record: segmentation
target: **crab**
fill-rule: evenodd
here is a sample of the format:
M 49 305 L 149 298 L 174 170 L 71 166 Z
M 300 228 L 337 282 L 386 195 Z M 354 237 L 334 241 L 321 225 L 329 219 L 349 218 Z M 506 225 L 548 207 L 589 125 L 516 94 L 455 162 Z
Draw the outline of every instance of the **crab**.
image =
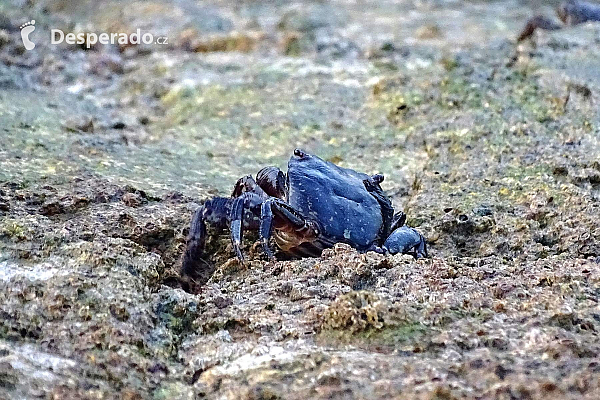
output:
M 403 253 L 419 258 L 427 256 L 426 240 L 416 229 L 405 225 L 406 215 L 402 212 L 395 213 L 390 200 L 384 193 L 380 185 L 384 178 L 382 174 L 369 175 L 339 166 L 296 148 L 288 163 L 287 174 L 272 166 L 261 169 L 254 179 L 249 175 L 238 180 L 230 198 L 216 197 L 207 201 L 193 213 L 182 269 L 183 274 L 193 278 L 195 283 L 206 283 L 214 269 L 205 261 L 204 247 L 207 234 L 207 224 L 220 229 L 229 227 L 233 248 L 239 260 L 244 264 L 245 258 L 241 248 L 243 229 L 258 230 L 259 238 L 263 251 L 269 259 L 275 260 L 270 244 L 271 236 L 281 252 L 292 257 L 318 257 L 324 249 L 333 247 L 337 243 L 345 243 L 362 252 L 373 251 L 392 254 Z
M 541 15 L 536 16 L 530 19 L 520 33 L 517 40 L 520 42 L 533 36 L 534 32 L 538 29 L 549 30 L 557 30 L 567 26 L 572 26 L 591 21 L 600 21 L 600 5 L 595 3 L 591 3 L 575 0 L 569 0 L 560 4 L 556 9 L 556 13 L 561 23 L 560 23 Z

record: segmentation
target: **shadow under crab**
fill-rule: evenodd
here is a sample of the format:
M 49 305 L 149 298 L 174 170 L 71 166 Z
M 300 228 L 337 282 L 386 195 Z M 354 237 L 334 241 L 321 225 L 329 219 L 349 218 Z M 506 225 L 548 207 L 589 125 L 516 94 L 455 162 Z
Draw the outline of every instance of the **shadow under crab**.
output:
M 339 167 L 297 148 L 289 161 L 287 175 L 275 167 L 266 167 L 259 171 L 255 180 L 250 175 L 239 179 L 234 188 L 231 198 L 216 197 L 206 201 L 193 215 L 181 272 L 198 284 L 204 284 L 213 273 L 215 267 L 206 261 L 205 246 L 208 224 L 218 229 L 229 228 L 234 251 L 243 264 L 244 258 L 241 248 L 242 230 L 257 230 L 263 251 L 271 259 L 275 259 L 269 244 L 271 236 L 282 253 L 294 257 L 318 257 L 324 249 L 333 247 L 337 243 L 346 243 L 360 251 L 375 251 L 381 253 L 406 253 L 418 258 L 427 256 L 426 241 L 418 231 L 405 225 L 406 215 L 402 212 L 395 213 L 390 200 L 384 193 L 380 185 L 384 178 L 380 173 L 372 176 L 349 169 Z

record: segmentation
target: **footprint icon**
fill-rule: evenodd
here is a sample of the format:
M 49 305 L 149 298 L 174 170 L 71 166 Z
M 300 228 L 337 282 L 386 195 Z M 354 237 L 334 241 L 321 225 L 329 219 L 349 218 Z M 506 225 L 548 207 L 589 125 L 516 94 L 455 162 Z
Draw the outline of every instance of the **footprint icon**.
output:
M 26 22 L 26 23 L 20 26 L 21 33 L 21 37 L 25 48 L 26 50 L 30 50 L 34 49 L 35 45 L 29 38 L 29 34 L 33 32 L 35 29 L 35 20 L 31 20 L 30 22 Z

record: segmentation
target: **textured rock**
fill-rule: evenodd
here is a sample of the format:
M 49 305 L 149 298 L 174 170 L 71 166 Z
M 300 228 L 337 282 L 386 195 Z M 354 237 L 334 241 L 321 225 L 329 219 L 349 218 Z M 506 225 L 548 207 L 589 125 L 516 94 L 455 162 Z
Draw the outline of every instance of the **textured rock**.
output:
M 456 2 L 299 3 L 75 2 L 44 0 L 0 8 L 0 374 L 0 398 L 192 399 L 469 398 L 596 398 L 600 397 L 598 288 L 600 283 L 598 63 L 599 46 L 594 24 L 536 35 L 536 45 L 511 43 L 532 10 L 521 4 Z M 404 255 L 361 254 L 341 243 L 312 259 L 265 262 L 251 232 L 245 232 L 246 266 L 233 259 L 229 237 L 212 232 L 207 248 L 216 272 L 203 288 L 180 280 L 178 272 L 191 214 L 208 196 L 228 195 L 236 179 L 267 165 L 284 165 L 296 145 L 358 171 L 385 174 L 384 188 L 428 240 L 432 258 L 418 261 Z M 99 46 L 88 52 L 76 46 L 49 46 L 42 38 L 51 26 L 67 29 L 144 29 L 169 38 L 169 45 Z M 18 32 L 24 10 L 36 20 L 35 51 L 24 52 Z

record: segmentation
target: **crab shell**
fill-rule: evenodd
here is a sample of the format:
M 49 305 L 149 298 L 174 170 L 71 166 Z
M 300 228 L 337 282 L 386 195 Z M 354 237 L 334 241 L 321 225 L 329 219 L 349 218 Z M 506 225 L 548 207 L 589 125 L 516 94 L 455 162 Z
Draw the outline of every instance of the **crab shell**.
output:
M 287 202 L 304 216 L 312 221 L 318 226 L 319 234 L 315 241 L 300 243 L 295 250 L 292 244 L 295 240 L 285 231 L 275 230 L 273 235 L 277 244 L 283 251 L 311 255 L 319 254 L 324 249 L 338 242 L 348 243 L 359 250 L 366 250 L 377 240 L 383 221 L 381 208 L 378 202 L 365 188 L 364 181 L 370 179 L 369 175 L 337 166 L 318 157 L 301 151 L 296 151 L 288 163 L 288 186 Z

